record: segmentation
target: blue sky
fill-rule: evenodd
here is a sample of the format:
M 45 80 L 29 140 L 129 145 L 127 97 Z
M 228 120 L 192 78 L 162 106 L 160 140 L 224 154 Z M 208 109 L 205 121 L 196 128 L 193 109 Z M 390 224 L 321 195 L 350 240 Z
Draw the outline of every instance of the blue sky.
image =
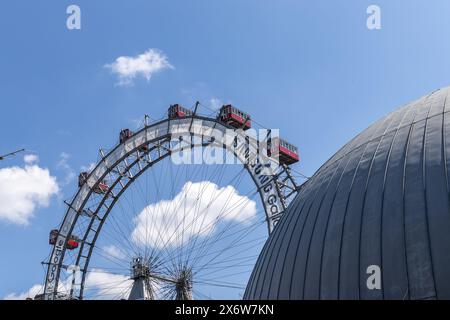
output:
M 154 118 L 163 117 L 169 104 L 177 102 L 190 107 L 197 99 L 208 105 L 214 99 L 232 103 L 251 114 L 254 119 L 268 127 L 281 129 L 281 134 L 300 148 L 302 161 L 295 168 L 309 176 L 344 143 L 386 113 L 433 90 L 450 84 L 450 2 L 443 0 L 372 0 L 306 1 L 294 0 L 162 1 L 50 0 L 37 1 L 3 1 L 0 13 L 0 137 L 0 154 L 23 147 L 38 155 L 40 167 L 47 168 L 52 176 L 56 177 L 61 192 L 52 198 L 48 206 L 35 209 L 28 225 L 19 225 L 0 219 L 0 298 L 12 292 L 22 292 L 43 280 L 43 270 L 40 264 L 50 250 L 47 244 L 48 231 L 59 223 L 65 210 L 61 200 L 69 197 L 75 191 L 75 182 L 64 184 L 67 175 L 97 160 L 99 147 L 109 148 L 116 143 L 118 131 L 124 127 L 133 127 L 136 120 L 147 114 Z M 135 56 L 155 47 L 165 54 L 173 69 L 167 69 L 153 75 L 149 81 L 138 77 L 132 86 L 117 86 L 118 77 L 104 67 L 121 56 Z M 66 29 L 66 7 L 71 4 L 79 4 L 82 14 L 82 30 Z M 381 7 L 382 29 L 369 31 L 366 26 L 366 9 L 372 3 Z M 0 162 L 0 169 L 15 166 L 24 167 L 22 155 Z M 69 155 L 61 166 L 62 153 Z

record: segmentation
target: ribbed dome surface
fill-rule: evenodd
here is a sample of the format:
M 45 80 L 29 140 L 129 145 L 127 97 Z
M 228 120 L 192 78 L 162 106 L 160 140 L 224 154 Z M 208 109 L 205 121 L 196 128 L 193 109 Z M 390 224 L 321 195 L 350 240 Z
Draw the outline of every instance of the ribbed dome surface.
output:
M 324 164 L 304 186 L 285 214 L 263 249 L 249 281 L 245 295 L 247 299 L 450 299 L 450 213 L 449 209 L 450 127 L 450 88 L 445 88 L 434 92 L 385 116 L 353 139 Z M 373 286 L 376 282 L 372 276 L 381 275 L 379 286 Z

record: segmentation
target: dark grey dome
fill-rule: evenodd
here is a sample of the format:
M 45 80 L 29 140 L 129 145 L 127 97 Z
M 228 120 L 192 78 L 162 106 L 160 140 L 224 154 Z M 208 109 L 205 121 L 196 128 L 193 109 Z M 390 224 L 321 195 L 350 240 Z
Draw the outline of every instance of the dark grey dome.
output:
M 450 213 L 449 209 L 450 151 L 450 87 L 434 92 L 393 112 L 381 119 L 350 141 L 319 169 L 303 188 L 283 217 L 267 242 L 252 273 L 244 298 L 252 299 L 450 299 Z

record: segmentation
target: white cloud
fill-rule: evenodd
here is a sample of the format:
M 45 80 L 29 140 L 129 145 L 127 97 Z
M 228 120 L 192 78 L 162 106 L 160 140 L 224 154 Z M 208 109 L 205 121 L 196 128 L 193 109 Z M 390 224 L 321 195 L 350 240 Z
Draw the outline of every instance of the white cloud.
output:
M 36 284 L 33 286 L 28 290 L 24 292 L 18 293 L 13 293 L 7 294 L 4 298 L 4 300 L 25 300 L 26 298 L 30 298 L 34 299 L 37 294 L 42 294 L 44 291 L 44 285 L 40 284 Z M 71 283 L 72 278 L 70 277 L 65 281 L 63 281 L 59 283 L 58 288 L 58 292 L 62 293 L 66 293 L 70 291 Z
M 30 165 L 38 162 L 39 160 L 38 156 L 33 154 L 28 154 L 24 156 L 24 161 L 25 163 Z
M 133 57 L 125 56 L 118 57 L 113 63 L 104 65 L 104 67 L 110 70 L 112 73 L 117 75 L 119 79 L 117 85 L 122 86 L 130 86 L 134 84 L 134 79 L 139 76 L 143 76 L 148 82 L 154 74 L 165 69 L 173 69 L 174 67 L 170 64 L 166 55 L 158 49 L 149 49 L 143 53 Z
M 108 245 L 110 246 L 105 246 L 103 249 L 107 254 L 115 258 L 121 259 L 125 258 L 125 254 L 122 250 L 117 247 L 113 245 Z
M 11 293 L 5 296 L 4 299 L 5 300 L 24 300 L 27 298 L 34 298 L 35 296 L 36 295 L 42 293 L 44 288 L 43 289 L 43 285 L 37 284 L 33 286 L 32 286 L 28 291 L 20 293 Z
M 132 233 L 132 239 L 135 243 L 155 248 L 161 248 L 167 243 L 172 246 L 180 245 L 187 242 L 194 235 L 206 236 L 213 233 L 218 223 L 225 220 L 243 223 L 249 223 L 256 214 L 256 203 L 247 197 L 239 195 L 232 185 L 222 188 L 211 182 L 196 182 L 187 182 L 179 193 L 171 200 L 162 200 L 155 204 L 151 204 L 145 208 L 141 212 L 135 219 L 136 226 Z M 183 224 L 184 226 L 184 238 L 174 235 Z
M 100 299 L 118 299 L 127 298 L 133 282 L 128 275 L 124 275 L 116 274 L 109 273 L 101 269 L 92 269 L 89 273 L 86 278 L 86 284 L 85 291 L 92 295 L 85 298 Z
M 34 214 L 37 207 L 47 207 L 52 196 L 59 192 L 59 188 L 55 177 L 51 176 L 48 169 L 44 169 L 34 164 L 33 165 L 27 164 L 24 168 L 20 167 L 11 167 L 0 169 L 0 219 L 9 222 L 20 225 L 27 225 Z M 28 161 L 33 160 L 28 157 Z
M 57 164 L 57 168 L 63 171 L 65 175 L 63 181 L 62 180 L 62 185 L 67 185 L 71 183 L 75 177 L 75 173 L 71 166 L 69 165 L 68 160 L 70 159 L 70 155 L 64 152 L 62 152 L 59 157 L 58 163 Z
M 85 294 L 87 299 L 116 299 L 127 298 L 132 284 L 132 281 L 128 275 L 113 274 L 100 269 L 93 269 L 87 274 L 85 285 Z M 13 293 L 7 294 L 4 298 L 4 300 L 24 300 L 27 298 L 34 298 L 36 294 L 41 294 L 44 290 L 44 285 L 36 284 L 29 289 L 28 291 L 19 293 Z M 58 292 L 66 293 L 70 291 L 72 277 L 66 280 L 68 281 L 60 282 Z

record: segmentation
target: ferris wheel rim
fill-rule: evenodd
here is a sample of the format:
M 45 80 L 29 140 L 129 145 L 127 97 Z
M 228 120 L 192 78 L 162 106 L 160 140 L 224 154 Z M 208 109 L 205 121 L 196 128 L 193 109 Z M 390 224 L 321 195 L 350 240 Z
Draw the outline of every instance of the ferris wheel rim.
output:
M 116 169 L 121 162 L 132 154 L 138 151 L 142 144 L 138 144 L 126 152 L 111 165 L 106 164 L 106 169 L 97 179 L 94 185 L 90 186 L 88 191 L 84 196 L 79 209 L 75 209 L 73 205 L 78 196 L 82 193 L 83 186 L 79 187 L 77 192 L 68 206 L 59 230 L 58 239 L 52 249 L 52 253 L 49 261 L 45 281 L 44 293 L 47 298 L 52 298 L 57 294 L 61 271 L 66 253 L 66 248 L 65 244 L 69 235 L 71 235 L 76 224 L 87 202 L 94 193 L 93 189 L 109 174 Z M 236 129 L 215 119 L 202 116 L 195 115 L 182 119 L 165 119 L 146 126 L 135 133 L 136 137 L 152 128 L 156 128 L 167 123 L 167 133 L 157 136 L 153 139 L 148 140 L 144 139 L 144 144 L 153 144 L 160 141 L 169 141 L 172 137 L 172 133 L 169 129 L 171 124 L 175 124 L 185 122 L 188 120 L 192 123 L 187 133 L 192 134 L 191 128 L 193 120 L 198 120 L 202 121 L 202 128 L 216 128 L 220 126 L 224 129 Z M 156 163 L 170 156 L 171 152 L 175 152 L 178 150 L 169 150 L 166 154 L 145 166 L 140 170 L 138 175 L 129 180 L 120 190 L 105 213 L 92 241 L 89 246 L 89 250 L 82 271 L 82 285 L 79 299 L 83 297 L 84 285 L 91 257 L 94 250 L 96 241 L 109 214 L 121 196 L 137 178 Z M 125 145 L 125 142 L 118 144 L 99 160 L 95 167 L 90 173 L 86 180 L 87 181 L 93 177 L 94 173 L 112 155 L 120 148 Z M 221 147 L 229 151 L 232 151 L 234 155 L 245 168 L 255 184 L 258 188 L 258 182 L 248 165 L 243 162 L 236 154 L 231 146 L 224 143 L 215 145 L 215 147 Z M 66 235 L 60 232 L 69 220 L 68 216 L 72 209 L 75 213 L 73 220 L 69 223 L 70 228 L 66 230 Z M 89 231 L 86 232 L 77 255 L 77 266 L 83 253 L 83 249 Z M 98 207 L 101 207 L 108 198 L 110 191 L 103 195 Z M 56 251 L 59 250 L 59 258 L 57 263 L 52 263 L 52 259 Z M 277 188 L 276 181 L 273 181 L 278 198 L 282 200 L 282 196 Z M 266 216 L 267 224 L 270 218 L 266 206 L 263 205 Z M 264 204 L 264 200 L 261 189 L 257 188 L 262 203 Z M 88 229 L 96 218 L 94 215 L 90 220 Z M 61 238 L 64 242 L 61 249 L 57 248 L 58 243 L 61 243 Z M 139 159 L 128 168 L 128 170 L 139 162 Z M 120 178 L 111 186 L 118 185 Z M 205 137 L 205 132 L 203 129 L 201 137 Z M 49 287 L 49 277 L 53 285 Z M 205 126 L 205 123 L 210 123 L 213 125 Z M 280 214 L 286 209 L 283 206 Z

